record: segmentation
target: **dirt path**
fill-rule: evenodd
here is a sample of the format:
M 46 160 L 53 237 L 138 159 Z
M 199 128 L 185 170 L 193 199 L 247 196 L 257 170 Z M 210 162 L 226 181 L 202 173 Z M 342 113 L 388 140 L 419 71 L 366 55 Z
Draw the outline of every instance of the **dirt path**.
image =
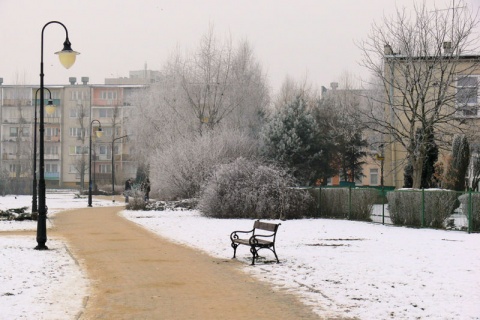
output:
M 229 259 L 216 259 L 183 246 L 172 243 L 147 231 L 116 214 L 124 207 L 101 207 L 67 211 L 56 215 L 53 220 L 54 227 L 49 233 L 49 237 L 63 237 L 68 242 L 73 254 L 86 270 L 93 286 L 87 305 L 79 319 L 251 319 L 320 319 L 300 302 L 292 295 L 273 291 L 267 284 L 256 281 L 240 271 L 240 262 Z

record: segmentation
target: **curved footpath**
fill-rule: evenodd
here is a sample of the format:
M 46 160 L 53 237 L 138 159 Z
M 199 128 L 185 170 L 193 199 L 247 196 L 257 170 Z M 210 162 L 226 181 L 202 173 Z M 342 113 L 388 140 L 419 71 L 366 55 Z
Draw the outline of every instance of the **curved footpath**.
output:
M 95 207 L 61 212 L 51 219 L 55 227 L 48 233 L 52 238 L 60 237 L 66 240 L 73 254 L 87 273 L 92 285 L 87 303 L 78 319 L 249 319 L 320 319 L 312 312 L 293 295 L 275 291 L 267 284 L 257 281 L 240 271 L 241 262 L 229 259 L 216 259 L 184 246 L 175 244 L 144 229 L 118 215 L 124 207 Z

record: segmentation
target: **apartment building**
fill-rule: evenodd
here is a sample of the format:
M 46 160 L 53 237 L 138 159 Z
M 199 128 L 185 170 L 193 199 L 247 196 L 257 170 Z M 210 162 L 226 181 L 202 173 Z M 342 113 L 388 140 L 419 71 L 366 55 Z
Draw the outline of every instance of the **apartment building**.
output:
M 449 144 L 454 134 L 459 133 L 467 134 L 470 144 L 479 144 L 480 138 L 477 128 L 479 124 L 480 80 L 480 55 L 472 54 L 464 54 L 452 51 L 450 42 L 444 42 L 443 47 L 444 51 L 431 56 L 411 56 L 395 53 L 387 43 L 384 48 L 384 58 L 383 79 L 385 90 L 385 117 L 384 128 L 387 128 L 385 136 L 385 184 L 403 188 L 404 182 L 404 169 L 408 155 L 406 148 L 414 139 L 413 135 L 418 128 L 423 129 L 427 126 L 434 130 L 435 137 L 443 143 L 440 149 L 439 161 L 445 162 L 445 158 L 449 150 Z
M 50 114 L 45 112 L 44 123 L 45 127 L 44 140 L 45 178 L 47 187 L 79 187 L 88 188 L 89 174 L 89 166 L 91 162 L 92 181 L 99 186 L 112 185 L 112 166 L 115 168 L 115 184 L 122 184 L 126 178 L 136 176 L 136 165 L 133 157 L 134 149 L 127 138 L 132 135 L 127 126 L 129 113 L 135 109 L 135 95 L 146 86 L 142 84 L 122 84 L 96 85 L 88 83 L 88 77 L 82 77 L 78 84 L 76 78 L 70 78 L 68 85 L 46 86 L 44 97 L 46 106 L 51 93 L 55 111 Z M 0 81 L 0 175 L 17 184 L 19 191 L 29 192 L 32 186 L 35 125 L 35 108 L 39 119 L 38 85 L 5 85 Z M 101 127 L 103 134 L 97 139 L 95 132 Z M 39 155 L 38 144 L 39 134 L 37 134 L 37 160 Z M 36 171 L 38 176 L 38 159 Z M 90 140 L 93 146 L 90 151 Z

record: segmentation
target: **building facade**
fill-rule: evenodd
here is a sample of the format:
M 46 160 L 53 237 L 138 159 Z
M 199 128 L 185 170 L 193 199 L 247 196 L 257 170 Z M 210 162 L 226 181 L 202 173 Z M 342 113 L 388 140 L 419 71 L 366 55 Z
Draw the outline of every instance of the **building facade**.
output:
M 135 107 L 134 96 L 146 86 L 142 84 L 121 84 L 99 85 L 88 84 L 88 77 L 82 77 L 82 82 L 77 84 L 75 78 L 70 78 L 70 85 L 46 86 L 45 95 L 45 106 L 50 98 L 49 89 L 56 109 L 51 115 L 45 112 L 44 122 L 45 128 L 44 137 L 45 178 L 47 187 L 88 188 L 89 174 L 89 164 L 91 163 L 92 180 L 96 186 L 112 186 L 112 166 L 115 170 L 115 184 L 121 185 L 126 178 L 135 177 L 136 165 L 132 156 L 133 150 L 128 138 L 132 134 L 128 129 L 128 115 Z M 36 116 L 38 124 L 39 112 L 38 86 L 30 85 L 5 85 L 0 82 L 0 178 L 16 184 L 17 192 L 29 192 L 32 186 L 35 126 Z M 95 131 L 102 127 L 103 134 L 101 138 L 96 138 Z M 39 136 L 37 133 L 37 160 L 39 155 L 38 144 Z M 90 139 L 92 144 L 90 158 Z M 36 171 L 38 176 L 38 159 Z

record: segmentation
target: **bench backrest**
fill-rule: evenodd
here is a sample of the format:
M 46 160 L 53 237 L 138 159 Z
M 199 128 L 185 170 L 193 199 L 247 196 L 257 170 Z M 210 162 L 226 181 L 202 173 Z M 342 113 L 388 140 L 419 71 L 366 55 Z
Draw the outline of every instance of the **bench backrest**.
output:
M 254 229 L 259 229 L 269 231 L 275 233 L 276 233 L 277 230 L 280 224 L 275 224 L 263 222 L 256 220 L 254 224 Z

